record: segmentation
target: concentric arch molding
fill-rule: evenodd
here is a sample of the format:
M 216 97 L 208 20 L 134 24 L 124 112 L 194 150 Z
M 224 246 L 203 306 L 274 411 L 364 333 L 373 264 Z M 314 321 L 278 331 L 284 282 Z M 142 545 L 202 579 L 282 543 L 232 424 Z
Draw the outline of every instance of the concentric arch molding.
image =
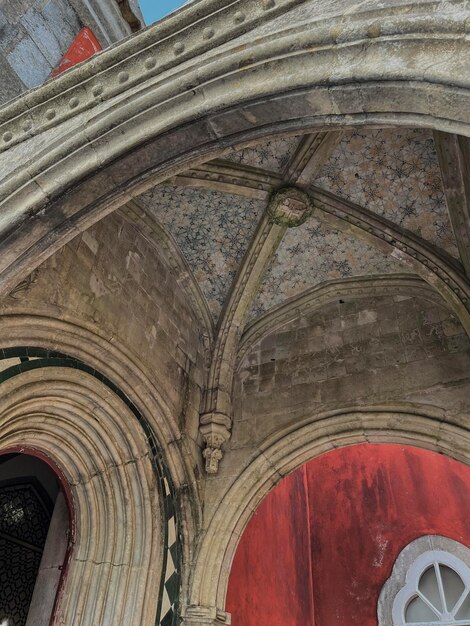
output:
M 430 407 L 425 410 L 419 406 L 398 403 L 391 405 L 373 405 L 366 407 L 347 407 L 330 412 L 306 416 L 304 420 L 272 435 L 257 448 L 245 469 L 237 476 L 230 477 L 220 502 L 210 519 L 207 520 L 197 553 L 188 602 L 188 606 L 213 607 L 213 612 L 224 610 L 228 580 L 234 555 L 240 538 L 251 516 L 268 492 L 285 476 L 310 460 L 324 453 L 344 446 L 362 443 L 396 443 L 416 446 L 443 454 L 470 465 L 470 431 L 452 420 L 455 416 L 445 414 L 443 410 Z
M 53 461 L 67 480 L 75 514 L 73 543 L 63 589 L 56 612 L 57 623 L 72 623 L 85 626 L 93 623 L 95 614 L 107 615 L 112 623 L 127 623 L 137 626 L 154 624 L 158 597 L 153 591 L 159 588 L 162 573 L 153 565 L 163 561 L 161 517 L 161 506 L 154 485 L 155 478 L 149 457 L 150 451 L 141 428 L 128 428 L 133 418 L 123 401 L 108 391 L 103 383 L 91 375 L 68 367 L 45 367 L 22 372 L 2 382 L 0 405 L 0 445 L 3 450 L 21 450 L 23 446 L 41 453 Z M 90 527 L 94 532 L 90 541 Z
M 302 3 L 302 0 L 198 0 L 190 3 L 144 32 L 131 38 L 110 50 L 103 51 L 87 63 L 62 75 L 44 88 L 30 91 L 6 106 L 0 114 L 0 152 L 29 137 L 33 136 L 48 128 L 52 128 L 101 102 L 105 102 L 129 91 L 142 81 L 143 75 L 148 80 L 171 70 L 214 48 L 246 33 L 268 18 Z
M 145 31 L 98 55 L 79 67 L 62 75 L 42 88 L 31 91 L 4 107 L 0 114 L 0 151 L 5 150 L 29 137 L 60 124 L 101 102 L 109 101 L 169 72 L 250 32 L 258 26 L 299 5 L 306 4 L 305 0 L 200 0 L 192 3 Z M 468 27 L 464 2 L 450 2 L 443 12 L 445 3 L 438 0 L 408 6 L 419 23 L 418 28 L 412 27 L 412 20 L 401 20 L 403 11 L 401 6 L 363 10 L 358 6 L 348 14 L 348 29 L 344 29 L 344 16 L 323 18 L 316 13 L 308 28 L 314 32 L 313 39 L 309 43 L 319 49 L 324 49 L 339 42 L 343 44 L 401 35 L 413 36 L 422 39 L 437 32 L 444 38 L 454 38 L 458 34 L 464 35 Z M 267 36 L 256 38 L 264 47 L 274 39 L 271 33 Z M 280 31 L 286 30 L 291 26 L 288 21 L 284 27 L 276 27 Z M 303 42 L 299 41 L 293 50 L 297 53 Z M 388 24 L 383 26 L 385 16 Z
M 26 346 L 58 351 L 73 356 L 101 372 L 124 393 L 146 418 L 161 449 L 165 451 L 165 461 L 169 469 L 174 485 L 182 500 L 181 506 L 186 528 L 190 532 L 199 526 L 202 514 L 198 504 L 200 500 L 190 452 L 169 406 L 166 404 L 164 390 L 159 389 L 152 372 L 145 369 L 127 349 L 116 341 L 111 343 L 93 328 L 41 315 L 12 313 L 0 316 L 0 340 L 3 348 Z
M 117 341 L 110 342 L 96 331 L 96 327 L 56 319 L 41 315 L 12 313 L 0 315 L 0 342 L 3 348 L 14 348 L 18 346 L 27 346 L 40 349 L 58 351 L 69 355 L 87 364 L 105 376 L 121 390 L 147 421 L 164 456 L 165 464 L 171 476 L 175 491 L 182 536 L 182 590 L 186 593 L 190 569 L 193 558 L 192 549 L 194 537 L 198 535 L 202 522 L 201 497 L 194 471 L 193 454 L 190 445 L 180 430 L 176 418 L 166 403 L 164 390 L 159 388 L 155 376 L 122 345 Z

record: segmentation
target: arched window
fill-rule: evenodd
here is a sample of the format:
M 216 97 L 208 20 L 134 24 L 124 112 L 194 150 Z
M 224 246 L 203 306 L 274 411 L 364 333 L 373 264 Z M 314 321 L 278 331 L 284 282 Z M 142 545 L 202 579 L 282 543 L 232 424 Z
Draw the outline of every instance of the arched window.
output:
M 444 626 L 470 626 L 470 550 L 458 542 L 439 536 L 425 536 L 414 541 L 401 552 L 395 563 L 391 576 L 385 584 L 379 599 L 378 614 L 380 626 Z
M 418 625 L 433 626 L 470 625 L 470 570 L 467 565 L 455 556 L 443 551 L 431 550 L 418 557 L 409 569 L 406 579 L 406 584 L 396 596 L 393 606 L 393 626 Z

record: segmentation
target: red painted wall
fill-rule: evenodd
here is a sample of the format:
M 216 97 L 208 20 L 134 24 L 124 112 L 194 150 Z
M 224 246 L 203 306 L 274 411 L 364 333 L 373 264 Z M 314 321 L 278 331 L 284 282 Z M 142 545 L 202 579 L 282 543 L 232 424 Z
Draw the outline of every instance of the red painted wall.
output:
M 311 582 L 312 573 L 310 560 L 308 510 L 306 480 L 305 471 L 296 471 L 281 482 L 260 505 L 246 529 L 236 554 L 230 578 L 228 610 L 232 612 L 232 624 L 242 626 L 254 625 L 259 626 L 313 626 L 313 602 Z
M 378 596 L 398 554 L 410 541 L 424 534 L 441 534 L 470 546 L 470 467 L 434 453 L 410 447 L 365 444 L 334 451 L 313 460 L 283 480 L 265 499 L 247 526 L 236 553 L 229 582 L 227 610 L 231 612 L 234 626 L 377 626 L 376 612 Z
M 60 74 L 81 62 L 86 60 L 103 49 L 90 28 L 84 26 L 79 32 L 57 67 L 52 71 L 51 76 L 54 77 Z

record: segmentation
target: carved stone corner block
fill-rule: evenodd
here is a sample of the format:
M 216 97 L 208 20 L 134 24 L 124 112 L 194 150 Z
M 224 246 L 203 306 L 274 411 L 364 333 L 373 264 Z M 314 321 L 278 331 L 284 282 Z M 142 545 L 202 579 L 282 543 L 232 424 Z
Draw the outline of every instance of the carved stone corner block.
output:
M 231 615 L 214 607 L 198 606 L 189 606 L 182 609 L 183 625 L 194 626 L 204 626 L 208 625 L 213 626 L 219 626 L 224 625 L 229 626 L 231 623 Z
M 203 438 L 206 447 L 203 451 L 203 456 L 205 460 L 205 469 L 208 474 L 216 474 L 218 471 L 219 463 L 223 456 L 222 447 L 230 437 L 231 420 L 228 416 L 221 413 L 209 413 L 202 416 L 200 422 L 200 432 Z
M 8 298 L 15 300 L 19 300 L 23 298 L 28 290 L 37 282 L 38 276 L 38 269 L 35 270 L 23 280 L 16 285 L 8 295 Z
M 307 193 L 298 188 L 293 186 L 281 188 L 273 193 L 268 204 L 267 210 L 270 220 L 276 224 L 289 227 L 295 227 L 301 225 L 308 218 L 312 211 L 312 201 Z

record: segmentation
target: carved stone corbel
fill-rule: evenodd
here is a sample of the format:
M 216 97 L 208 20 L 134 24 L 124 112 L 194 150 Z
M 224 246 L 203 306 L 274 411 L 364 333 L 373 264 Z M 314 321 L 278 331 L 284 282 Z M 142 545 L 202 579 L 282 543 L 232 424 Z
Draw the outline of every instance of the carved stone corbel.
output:
M 203 438 L 205 445 L 203 452 L 203 456 L 205 460 L 205 469 L 208 474 L 216 474 L 218 470 L 219 462 L 222 458 L 223 454 L 222 449 L 223 445 L 227 442 L 230 437 L 231 418 L 221 413 L 209 413 L 202 416 L 200 422 L 200 432 Z
M 303 185 L 296 184 L 308 171 L 308 176 L 326 159 L 338 142 L 340 133 L 320 133 L 304 138 L 295 156 L 284 181 L 284 186 L 273 191 L 270 196 L 265 211 L 232 287 L 229 299 L 221 320 L 214 348 L 213 355 L 204 402 L 204 409 L 200 418 L 200 432 L 205 444 L 203 452 L 207 474 L 216 474 L 223 455 L 223 446 L 230 438 L 232 422 L 231 393 L 239 341 L 245 325 L 247 315 L 265 271 L 288 228 L 300 226 L 311 214 L 313 207 L 312 198 Z

